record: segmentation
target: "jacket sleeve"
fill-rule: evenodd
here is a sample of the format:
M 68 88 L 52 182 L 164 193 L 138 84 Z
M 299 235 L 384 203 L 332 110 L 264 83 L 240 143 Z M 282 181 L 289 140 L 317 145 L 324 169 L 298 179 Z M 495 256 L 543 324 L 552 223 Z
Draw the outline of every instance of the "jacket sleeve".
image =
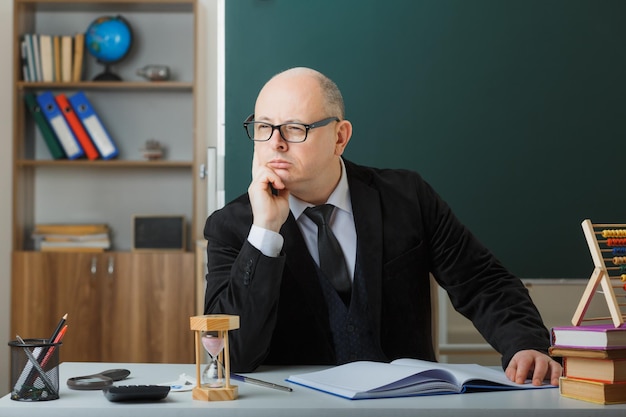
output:
M 236 215 L 238 211 L 236 206 L 233 210 L 216 212 L 207 219 L 204 232 L 207 241 L 208 273 L 206 277 L 205 314 L 234 314 L 240 316 L 240 328 L 229 333 L 231 366 L 234 372 L 251 372 L 261 364 L 267 355 L 276 321 L 277 309 L 282 274 L 285 262 L 284 255 L 274 258 L 265 256 L 247 241 L 247 235 L 251 223 Z
M 471 320 L 481 334 L 502 356 L 502 364 L 505 368 L 514 354 L 519 350 L 532 349 L 546 353 L 550 343 L 549 334 L 539 313 L 522 282 L 505 268 L 488 249 L 484 247 L 472 233 L 457 219 L 448 206 L 427 184 L 423 184 L 422 193 L 422 208 L 424 215 L 425 232 L 429 241 L 433 273 L 442 287 L 448 292 L 451 302 L 457 311 Z

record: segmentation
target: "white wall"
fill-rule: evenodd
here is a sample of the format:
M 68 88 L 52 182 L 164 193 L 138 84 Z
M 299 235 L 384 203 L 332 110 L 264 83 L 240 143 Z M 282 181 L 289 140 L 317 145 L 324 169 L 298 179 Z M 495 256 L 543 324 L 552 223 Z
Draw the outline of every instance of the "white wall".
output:
M 0 66 L 0 204 L 0 357 L 0 394 L 9 393 L 9 355 L 8 342 L 10 338 L 10 272 L 11 263 L 10 259 L 11 243 L 12 175 L 11 163 L 12 155 L 12 66 L 11 62 L 13 53 L 11 44 L 13 27 L 12 19 L 13 11 L 12 0 L 0 0 L 0 56 L 4 57 Z

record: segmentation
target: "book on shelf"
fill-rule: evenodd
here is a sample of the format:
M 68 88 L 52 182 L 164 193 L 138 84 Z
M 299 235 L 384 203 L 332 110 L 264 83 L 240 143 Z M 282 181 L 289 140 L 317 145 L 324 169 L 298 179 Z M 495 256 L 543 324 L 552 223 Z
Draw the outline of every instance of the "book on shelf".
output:
M 610 322 L 605 324 L 597 324 L 577 326 L 569 326 L 553 327 L 551 331 L 552 342 L 551 345 L 555 347 L 566 347 L 596 349 L 621 349 L 626 348 L 626 323 L 617 328 Z
M 107 239 L 72 241 L 49 241 L 44 239 L 39 242 L 39 249 L 42 251 L 69 250 L 99 251 L 103 251 L 110 248 L 110 242 L 108 238 Z
M 614 359 L 600 359 L 584 358 L 572 356 L 563 357 L 563 376 L 579 379 L 596 380 L 594 381 L 609 383 L 622 382 L 626 382 L 626 358 Z
M 42 34 L 39 35 L 40 49 L 40 58 L 42 74 L 42 81 L 46 82 L 50 82 L 54 81 L 54 66 L 53 43 L 52 35 Z
M 107 234 L 109 231 L 108 225 L 103 223 L 42 223 L 40 224 L 36 224 L 33 233 L 35 235 L 45 235 L 49 234 L 58 235 L 78 235 L 101 234 Z
M 31 34 L 32 48 L 34 59 L 35 78 L 34 81 L 42 82 L 43 80 L 41 68 L 40 53 L 39 38 L 39 34 Z
M 608 383 L 579 379 L 568 377 L 561 377 L 559 386 L 560 394 L 565 397 L 601 404 L 617 404 L 626 402 L 626 383 Z
M 20 65 L 22 72 L 22 77 L 23 81 L 30 81 L 30 76 L 28 64 L 28 54 L 27 43 L 26 39 L 22 38 L 20 42 Z
M 38 129 L 40 132 L 53 159 L 60 159 L 65 158 L 65 154 L 54 132 L 48 123 L 45 117 L 41 111 L 41 109 L 37 101 L 34 93 L 30 92 L 25 92 L 24 97 L 27 107 L 34 119 Z
M 70 104 L 65 94 L 61 93 L 56 95 L 55 99 L 75 137 L 78 141 L 88 159 L 93 160 L 99 158 L 99 154 L 94 145 L 89 135 Z
M 31 81 L 32 82 L 37 81 L 37 76 L 36 71 L 34 54 L 33 45 L 32 34 L 28 33 L 23 35 L 24 42 L 26 51 L 26 65 L 27 63 L 29 77 L 27 81 Z
M 626 358 L 626 348 L 620 349 L 621 348 L 611 349 L 596 349 L 574 348 L 553 346 L 549 348 L 549 355 L 556 357 L 565 357 L 572 356 L 584 358 L 609 359 L 615 359 Z
M 72 74 L 72 81 L 77 82 L 81 81 L 82 79 L 84 63 L 85 33 L 76 33 L 74 37 L 74 46 Z
M 41 108 L 43 114 L 55 133 L 68 159 L 75 159 L 84 156 L 84 151 L 80 146 L 71 129 L 60 109 L 52 92 L 47 91 L 40 93 L 37 97 L 37 101 Z
M 56 35 L 53 38 L 53 44 L 54 66 L 55 69 L 54 74 L 54 82 L 61 82 L 61 43 L 60 36 Z
M 287 381 L 348 399 L 367 399 L 442 394 L 459 394 L 467 392 L 546 388 L 556 388 L 550 385 L 535 386 L 529 383 L 517 384 L 507 379 L 502 370 L 498 370 L 474 364 L 446 364 L 413 359 L 398 359 L 390 363 L 363 361 L 354 362 L 319 371 L 289 376 Z
M 73 40 L 72 36 L 67 35 L 63 35 L 61 38 L 61 82 L 68 82 L 72 81 L 72 69 L 73 47 Z
M 90 101 L 83 91 L 78 91 L 69 98 L 70 103 L 78 117 L 89 134 L 102 158 L 106 160 L 114 158 L 118 155 L 118 149 L 93 107 Z

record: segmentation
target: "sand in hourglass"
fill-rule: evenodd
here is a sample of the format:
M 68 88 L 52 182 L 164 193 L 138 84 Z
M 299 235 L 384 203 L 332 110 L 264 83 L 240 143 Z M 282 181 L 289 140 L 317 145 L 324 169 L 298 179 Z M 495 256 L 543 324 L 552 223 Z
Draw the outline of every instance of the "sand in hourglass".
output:
M 202 337 L 202 343 L 205 349 L 210 354 L 211 361 L 205 369 L 203 377 L 203 382 L 207 382 L 210 387 L 222 387 L 223 385 L 224 370 L 222 365 L 218 358 L 218 356 L 224 347 L 224 338 L 208 334 Z

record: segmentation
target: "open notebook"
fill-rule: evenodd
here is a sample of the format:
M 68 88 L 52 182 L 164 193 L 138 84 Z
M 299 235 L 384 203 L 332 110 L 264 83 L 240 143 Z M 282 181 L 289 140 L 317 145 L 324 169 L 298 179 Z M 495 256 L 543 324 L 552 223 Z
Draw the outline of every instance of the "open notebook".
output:
M 349 399 L 364 399 L 441 394 L 455 394 L 467 392 L 522 389 L 556 388 L 548 384 L 538 387 L 528 383 L 519 385 L 508 380 L 502 371 L 474 364 L 447 364 L 411 359 L 399 359 L 390 363 L 358 361 L 320 371 L 289 376 L 287 381 Z

